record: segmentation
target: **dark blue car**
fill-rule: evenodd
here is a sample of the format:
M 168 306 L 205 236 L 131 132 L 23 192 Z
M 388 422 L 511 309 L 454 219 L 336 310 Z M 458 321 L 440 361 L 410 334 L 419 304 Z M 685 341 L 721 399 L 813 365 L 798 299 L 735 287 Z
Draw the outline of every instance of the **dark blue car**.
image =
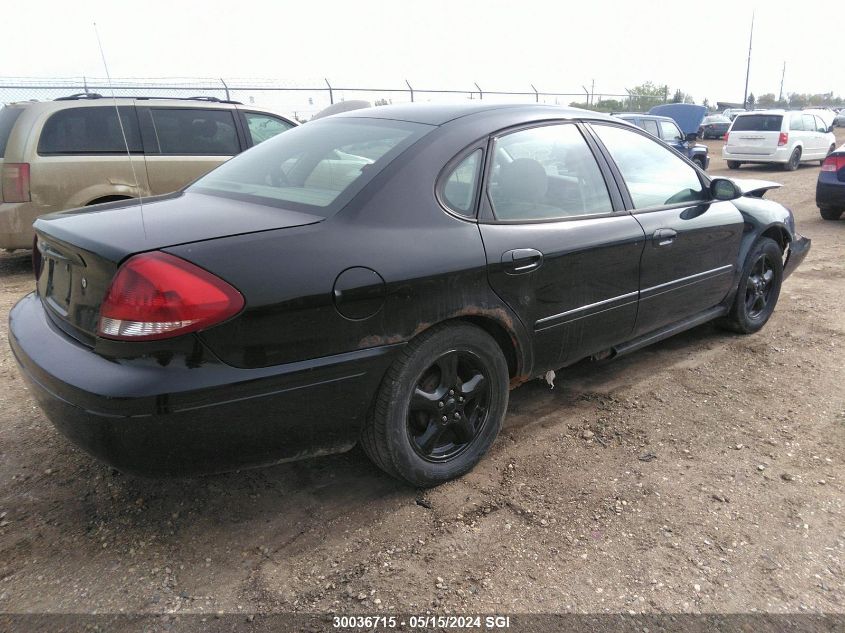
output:
M 695 144 L 696 132 L 685 134 L 683 133 L 673 118 L 667 116 L 633 113 L 622 113 L 615 115 L 645 130 L 663 141 L 668 145 L 697 164 L 700 168 L 706 170 L 709 165 L 709 158 L 707 145 Z
M 823 160 L 817 183 L 816 202 L 822 216 L 825 220 L 838 220 L 845 210 L 845 143 Z

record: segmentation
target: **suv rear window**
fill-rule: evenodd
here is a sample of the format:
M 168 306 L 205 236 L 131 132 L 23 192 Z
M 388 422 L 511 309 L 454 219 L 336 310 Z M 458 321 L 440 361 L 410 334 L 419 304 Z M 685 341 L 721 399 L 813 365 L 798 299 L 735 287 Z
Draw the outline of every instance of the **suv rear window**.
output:
M 59 110 L 48 119 L 42 130 L 38 147 L 38 154 L 103 154 L 126 153 L 128 145 L 131 152 L 141 152 L 142 148 L 137 119 L 133 105 L 119 107 L 123 131 L 122 131 L 114 105 L 101 107 L 84 107 Z M 124 143 L 124 132 L 127 138 Z
M 290 209 L 328 217 L 344 205 L 402 151 L 432 128 L 426 125 L 411 122 L 343 117 L 336 119 L 328 118 L 295 128 L 262 143 L 228 161 L 191 185 L 188 190 Z
M 738 116 L 734 119 L 732 131 L 757 131 L 780 132 L 782 123 L 783 115 L 778 115 L 751 114 Z
M 0 158 L 4 157 L 6 146 L 11 133 L 11 131 L 17 119 L 23 111 L 23 108 L 13 108 L 5 107 L 0 110 Z

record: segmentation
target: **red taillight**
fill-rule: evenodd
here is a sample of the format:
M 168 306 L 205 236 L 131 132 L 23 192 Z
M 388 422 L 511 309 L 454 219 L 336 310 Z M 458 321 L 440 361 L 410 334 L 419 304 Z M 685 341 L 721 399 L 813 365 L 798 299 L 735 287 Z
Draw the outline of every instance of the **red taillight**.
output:
M 788 144 L 788 133 L 784 132 L 779 133 L 778 146 L 784 146 Z
M 30 165 L 27 163 L 4 163 L 2 166 L 2 182 L 0 182 L 0 191 L 2 191 L 3 201 L 9 203 L 13 203 L 26 202 L 30 201 Z
M 729 132 L 726 132 L 723 137 L 726 144 L 727 144 L 729 136 Z
M 151 252 L 132 257 L 120 267 L 109 288 L 101 306 L 98 333 L 102 337 L 121 340 L 150 340 L 167 338 L 206 328 L 219 323 L 237 314 L 244 307 L 244 299 L 236 289 L 218 277 L 180 258 L 161 252 Z
M 841 169 L 845 168 L 845 154 L 840 155 L 832 155 L 827 157 L 822 164 L 821 171 L 826 172 L 837 172 Z

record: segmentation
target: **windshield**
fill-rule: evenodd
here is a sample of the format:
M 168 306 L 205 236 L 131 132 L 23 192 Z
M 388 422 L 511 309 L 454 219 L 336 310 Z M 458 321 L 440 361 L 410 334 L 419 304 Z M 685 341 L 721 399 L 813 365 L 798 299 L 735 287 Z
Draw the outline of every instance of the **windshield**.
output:
M 779 115 L 750 114 L 738 116 L 733 123 L 732 132 L 741 131 L 759 131 L 780 132 L 783 116 Z
M 191 185 L 188 190 L 298 210 L 325 217 L 332 215 L 344 205 L 398 155 L 432 128 L 427 125 L 401 121 L 345 117 L 311 122 L 268 140 L 225 163 Z

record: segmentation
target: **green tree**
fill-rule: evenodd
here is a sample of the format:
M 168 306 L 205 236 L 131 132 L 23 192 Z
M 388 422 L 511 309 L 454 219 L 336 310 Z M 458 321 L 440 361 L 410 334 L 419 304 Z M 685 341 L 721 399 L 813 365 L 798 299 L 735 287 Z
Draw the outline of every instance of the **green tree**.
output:
M 642 84 L 638 85 L 631 89 L 628 110 L 648 111 L 652 107 L 666 102 L 668 94 L 668 86 L 664 85 L 657 85 L 650 81 L 647 81 Z
M 676 90 L 672 99 L 673 104 L 674 103 L 683 103 L 684 101 L 684 96 L 683 92 L 679 89 L 676 89 Z
M 754 109 L 755 103 L 756 101 L 753 92 L 748 94 L 748 96 L 746 100 L 746 108 L 750 110 Z
M 768 108 L 775 107 L 778 103 L 776 98 L 773 93 L 766 93 L 759 96 L 756 100 L 756 105 L 760 107 Z

